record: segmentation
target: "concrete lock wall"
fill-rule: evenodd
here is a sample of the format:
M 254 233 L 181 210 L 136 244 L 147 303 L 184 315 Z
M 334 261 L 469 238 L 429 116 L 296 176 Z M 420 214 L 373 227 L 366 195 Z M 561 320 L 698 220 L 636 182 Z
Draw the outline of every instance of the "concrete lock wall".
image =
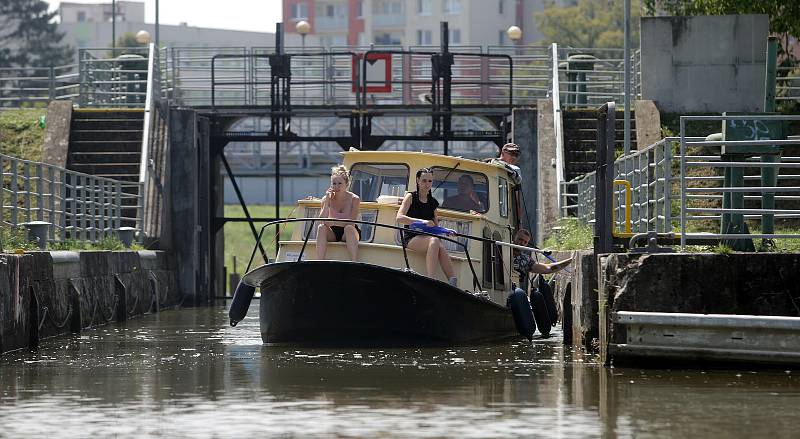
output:
M 166 253 L 151 251 L 109 251 L 85 252 L 56 251 L 52 252 L 35 252 L 18 255 L 0 255 L 0 353 L 28 346 L 34 347 L 41 338 L 70 333 L 77 333 L 84 329 L 175 306 L 181 303 L 182 297 L 176 283 L 175 270 Z
M 719 113 L 724 111 L 763 112 L 765 79 L 765 63 L 769 21 L 767 15 L 730 15 L 723 16 L 667 17 L 641 17 L 641 40 L 642 98 L 654 100 L 661 111 L 682 113 L 693 112 Z
M 608 359 L 607 349 L 610 343 L 625 343 L 624 330 L 609 322 L 613 312 L 622 311 L 715 314 L 734 314 L 797 317 L 800 313 L 800 294 L 797 287 L 800 282 L 800 254 L 735 253 L 730 255 L 708 254 L 652 254 L 648 255 L 616 254 L 601 256 L 599 264 L 598 289 L 601 359 L 606 363 Z

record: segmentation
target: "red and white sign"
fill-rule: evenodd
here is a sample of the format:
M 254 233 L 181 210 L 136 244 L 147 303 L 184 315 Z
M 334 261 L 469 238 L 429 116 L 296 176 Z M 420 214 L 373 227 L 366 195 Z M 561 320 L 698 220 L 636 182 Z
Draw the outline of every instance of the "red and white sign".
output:
M 391 93 L 392 89 L 391 82 L 392 60 L 392 54 L 388 53 L 368 53 L 366 60 L 366 90 L 361 90 L 370 93 Z M 358 79 L 360 75 L 364 74 L 362 62 L 361 62 L 365 55 L 359 54 L 352 60 L 352 76 L 353 82 L 352 91 L 356 93 L 361 83 Z

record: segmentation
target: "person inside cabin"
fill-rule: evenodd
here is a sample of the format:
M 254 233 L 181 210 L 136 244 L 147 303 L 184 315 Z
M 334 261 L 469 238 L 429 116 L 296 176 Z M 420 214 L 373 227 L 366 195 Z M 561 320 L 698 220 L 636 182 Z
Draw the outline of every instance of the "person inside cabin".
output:
M 446 198 L 442 206 L 445 208 L 463 211 L 474 211 L 481 212 L 485 210 L 483 204 L 474 189 L 475 184 L 473 178 L 467 174 L 463 174 L 458 178 L 457 188 L 458 192 L 456 195 Z
M 416 172 L 416 191 L 406 193 L 397 214 L 396 220 L 408 229 L 410 224 L 422 222 L 427 226 L 438 226 L 438 219 L 437 210 L 439 203 L 432 195 L 431 190 L 433 183 L 433 173 L 431 169 L 423 168 Z M 437 271 L 437 265 L 441 268 L 451 285 L 457 287 L 457 281 L 451 259 L 442 241 L 437 237 L 420 234 L 404 229 L 401 233 L 403 244 L 409 249 L 426 254 L 426 268 L 428 277 L 434 277 Z
M 331 184 L 321 202 L 320 218 L 330 218 L 358 220 L 360 198 L 348 190 L 349 177 L 347 168 L 342 164 L 331 168 Z M 326 259 L 327 242 L 345 242 L 350 259 L 355 262 L 358 257 L 358 245 L 360 237 L 360 230 L 355 223 L 332 221 L 324 221 L 317 226 L 316 247 L 317 259 Z
M 572 258 L 567 259 L 549 264 L 537 262 L 533 257 L 531 252 L 513 249 L 513 267 L 515 275 L 519 279 L 515 282 L 516 288 L 520 289 L 527 294 L 529 287 L 528 282 L 529 274 L 548 274 L 555 273 L 565 268 L 572 262 Z M 514 238 L 514 244 L 527 247 L 531 238 L 530 232 L 523 228 L 516 231 Z

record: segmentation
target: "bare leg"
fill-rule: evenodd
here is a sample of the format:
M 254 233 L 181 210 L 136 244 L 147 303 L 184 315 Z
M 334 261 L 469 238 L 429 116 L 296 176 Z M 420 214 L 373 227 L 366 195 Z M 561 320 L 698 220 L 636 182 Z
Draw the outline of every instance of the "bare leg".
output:
M 438 257 L 440 265 L 445 275 L 448 279 L 455 276 L 454 270 L 452 265 L 452 261 L 444 245 L 440 244 L 439 248 Z
M 325 259 L 327 248 L 327 242 L 335 240 L 335 235 L 329 226 L 323 224 L 319 224 L 317 228 L 316 245 L 316 249 L 317 259 L 321 260 Z
M 416 236 L 409 241 L 407 248 L 411 249 L 411 250 L 426 254 L 426 265 L 427 275 L 430 277 L 434 277 L 436 272 L 436 262 L 438 255 L 438 249 L 431 250 L 432 245 L 437 245 L 438 239 L 427 236 Z
M 358 259 L 358 251 L 359 235 L 355 227 L 351 224 L 344 226 L 344 238 L 346 245 L 351 261 L 356 262 Z

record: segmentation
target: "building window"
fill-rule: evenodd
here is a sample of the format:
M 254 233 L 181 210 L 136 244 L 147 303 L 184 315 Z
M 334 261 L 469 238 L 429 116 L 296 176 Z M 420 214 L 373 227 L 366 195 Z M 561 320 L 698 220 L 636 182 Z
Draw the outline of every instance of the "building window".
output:
M 396 0 L 382 0 L 377 2 L 373 6 L 373 11 L 375 14 L 386 15 L 399 15 L 403 14 L 403 2 Z
M 461 44 L 460 31 L 459 29 L 450 29 L 449 32 L 449 44 Z
M 335 15 L 335 10 L 334 5 L 327 5 L 326 8 L 326 16 L 330 17 L 334 17 Z
M 499 14 L 504 14 L 504 0 L 498 0 Z
M 446 14 L 459 14 L 461 11 L 461 0 L 444 0 L 443 5 L 443 12 Z
M 291 6 L 291 18 L 297 20 L 304 19 L 308 19 L 308 13 L 307 6 L 305 2 L 298 3 L 293 3 Z
M 85 22 L 86 20 L 86 15 L 85 11 L 78 11 L 77 14 L 77 22 Z
M 375 36 L 374 41 L 375 44 L 384 45 L 401 45 L 401 39 L 399 35 L 395 34 L 386 33 L 382 33 Z
M 358 18 L 362 18 L 363 16 L 363 0 L 357 0 L 356 3 L 355 7 L 356 9 L 356 17 Z
M 432 31 L 428 30 L 417 30 L 417 44 L 422 45 L 428 45 L 432 44 Z
M 431 0 L 417 0 L 417 14 L 420 15 L 431 15 L 432 11 L 432 4 Z

